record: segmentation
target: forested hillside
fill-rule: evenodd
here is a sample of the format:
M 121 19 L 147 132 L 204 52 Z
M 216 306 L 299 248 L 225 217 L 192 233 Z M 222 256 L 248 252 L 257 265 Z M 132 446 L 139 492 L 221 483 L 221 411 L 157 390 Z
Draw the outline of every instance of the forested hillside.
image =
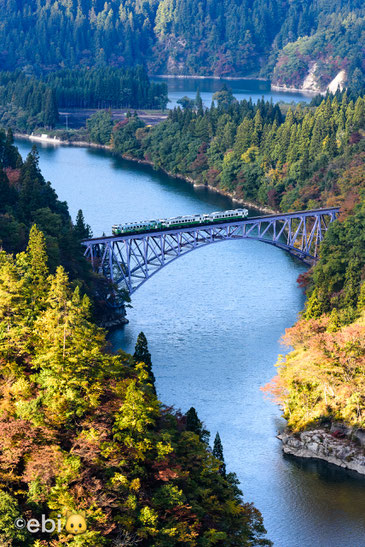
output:
M 351 79 L 356 68 L 355 78 L 364 78 L 363 54 L 365 9 L 362 0 L 335 0 L 329 3 L 325 0 L 279 0 L 225 0 L 221 2 L 210 0 L 195 2 L 191 0 L 150 0 L 143 2 L 132 0 L 96 0 L 91 4 L 85 0 L 44 0 L 28 2 L 21 0 L 1 0 L 2 22 L 0 26 L 0 68 L 10 70 L 19 67 L 28 72 L 37 73 L 66 67 L 103 65 L 124 66 L 143 64 L 153 73 L 216 75 L 246 75 L 252 73 L 273 77 L 275 82 L 288 85 L 299 85 L 313 63 L 317 62 L 320 85 L 327 85 L 340 69 L 345 69 Z
M 294 349 L 277 363 L 278 375 L 264 388 L 273 395 L 276 402 L 282 407 L 290 429 L 296 432 L 311 427 L 316 427 L 333 422 L 341 422 L 351 429 L 365 429 L 365 198 L 363 177 L 360 201 L 352 214 L 335 223 L 330 227 L 321 247 L 321 257 L 317 265 L 302 280 L 306 284 L 308 298 L 306 306 L 301 318 L 294 327 L 288 329 L 283 339 L 286 346 Z
M 20 70 L 0 72 L 0 124 L 24 132 L 30 132 L 37 127 L 53 128 L 59 119 L 58 109 L 74 107 L 79 108 L 145 108 L 149 109 L 158 108 L 165 109 L 167 102 L 167 87 L 165 83 L 155 83 L 151 82 L 144 68 L 140 66 L 123 69 L 123 68 L 104 67 L 100 68 L 63 69 L 40 77 L 28 76 Z
M 44 179 L 39 167 L 39 159 L 37 150 L 34 146 L 24 162 L 13 142 L 13 137 L 10 129 L 5 135 L 4 129 L 0 129 L 0 248 L 10 253 L 17 253 L 25 251 L 32 225 L 36 223 L 43 233 L 48 257 L 48 267 L 53 274 L 58 265 L 63 265 L 73 284 L 92 297 L 94 317 L 100 320 L 109 314 L 109 308 L 106 303 L 106 297 L 109 291 L 105 279 L 92 273 L 89 264 L 85 261 L 80 243 L 81 239 L 92 235 L 89 226 L 85 224 L 82 211 L 78 213 L 77 218 L 72 221 L 66 203 L 60 201 L 50 183 Z
M 323 205 L 332 206 L 342 203 L 346 209 L 351 210 L 364 184 L 365 128 L 365 99 L 361 96 L 354 101 L 349 99 L 347 93 L 323 100 L 318 107 L 291 107 L 284 118 L 278 105 L 262 101 L 254 104 L 250 101 L 237 102 L 229 90 L 222 90 L 215 95 L 216 106 L 204 111 L 198 95 L 195 106 L 190 103 L 183 111 L 179 108 L 170 112 L 168 119 L 154 128 L 144 127 L 140 120 L 132 117 L 115 126 L 112 137 L 114 149 L 120 153 L 147 159 L 154 165 L 174 174 L 178 174 L 228 193 L 236 198 L 285 211 L 319 207 Z
M 272 545 L 265 538 L 261 515 L 251 504 L 243 503 L 235 475 L 225 471 L 221 444 L 216 441 L 213 453 L 208 447 L 208 436 L 193 408 L 185 415 L 164 407 L 156 397 L 147 342 L 143 334 L 139 336 L 134 357 L 123 353 L 111 354 L 104 333 L 90 321 L 90 303 L 88 298 L 72 287 L 62 265 L 50 274 L 44 236 L 34 225 L 31 230 L 27 250 L 14 257 L 0 250 L 0 448 L 1 485 L 0 490 L 0 542 L 3 547 L 18 546 L 63 545 L 88 547 L 139 545 L 147 547 L 189 546 L 243 546 Z M 13 525 L 17 517 L 41 519 L 42 514 L 55 519 L 61 514 L 62 528 L 51 534 L 34 535 Z M 85 514 L 88 530 L 80 536 L 71 535 L 64 528 L 67 511 Z

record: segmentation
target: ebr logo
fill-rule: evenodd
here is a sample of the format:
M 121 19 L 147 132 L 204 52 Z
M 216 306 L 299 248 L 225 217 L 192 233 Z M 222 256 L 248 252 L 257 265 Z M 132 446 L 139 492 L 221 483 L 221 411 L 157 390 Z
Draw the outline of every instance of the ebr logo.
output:
M 28 519 L 28 521 L 22 517 L 18 517 L 14 522 L 15 527 L 18 529 L 27 529 L 28 532 L 34 534 L 39 532 L 44 533 L 51 533 L 55 531 L 60 532 L 62 531 L 62 526 L 61 515 L 57 515 L 57 519 L 48 518 L 44 515 L 41 516 L 41 521 L 35 518 Z M 76 535 L 83 534 L 88 529 L 84 515 L 67 512 L 66 517 L 66 524 L 65 528 L 67 532 Z
M 40 532 L 45 533 L 52 533 L 57 529 L 58 532 L 61 532 L 62 526 L 61 519 L 61 515 L 57 515 L 57 520 L 53 519 L 47 519 L 45 515 L 41 515 L 41 523 L 37 518 L 32 518 L 27 521 L 21 517 L 17 518 L 14 523 L 17 529 L 22 529 L 26 528 L 30 533 L 36 533 Z

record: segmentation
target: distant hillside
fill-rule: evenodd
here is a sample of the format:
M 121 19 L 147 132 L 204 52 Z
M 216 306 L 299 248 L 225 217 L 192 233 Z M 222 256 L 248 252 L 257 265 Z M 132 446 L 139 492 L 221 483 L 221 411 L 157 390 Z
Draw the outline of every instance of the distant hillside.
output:
M 273 79 L 274 84 L 301 87 L 309 73 L 309 87 L 315 89 L 324 88 L 341 70 L 345 71 L 344 78 L 364 80 L 365 68 L 363 60 L 365 8 L 362 0 L 309 0 L 206 0 L 202 1 L 184 0 L 95 0 L 91 3 L 86 0 L 40 0 L 36 1 L 12 0 L 0 0 L 1 23 L 0 28 L 0 68 L 8 70 L 18 67 L 28 72 L 43 72 L 62 67 L 108 65 L 121 66 L 143 64 L 153 73 L 187 74 L 225 76 L 261 75 Z

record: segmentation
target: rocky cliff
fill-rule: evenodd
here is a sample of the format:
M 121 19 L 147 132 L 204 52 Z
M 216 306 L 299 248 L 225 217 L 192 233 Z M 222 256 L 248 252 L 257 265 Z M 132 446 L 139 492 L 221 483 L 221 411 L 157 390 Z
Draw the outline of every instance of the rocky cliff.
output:
M 361 474 L 365 475 L 365 430 L 353 430 L 341 424 L 333 424 L 329 427 L 319 428 L 298 433 L 292 433 L 287 430 L 277 436 L 282 442 L 282 446 L 284 453 L 293 455 L 298 457 L 320 459 L 341 467 L 355 471 Z

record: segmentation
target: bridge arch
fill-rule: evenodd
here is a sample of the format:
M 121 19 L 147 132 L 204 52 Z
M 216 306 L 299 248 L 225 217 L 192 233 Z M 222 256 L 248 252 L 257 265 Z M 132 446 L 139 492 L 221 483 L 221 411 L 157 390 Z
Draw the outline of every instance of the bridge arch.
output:
M 168 264 L 198 248 L 222 241 L 240 239 L 254 239 L 282 249 L 310 264 L 317 260 L 320 244 L 328 227 L 338 216 L 339 208 L 330 208 L 308 211 L 253 217 L 243 220 L 175 229 L 104 237 L 84 240 L 82 244 L 86 247 L 85 256 L 91 260 L 94 271 L 107 277 L 113 286 L 125 290 L 132 294 L 149 279 Z

